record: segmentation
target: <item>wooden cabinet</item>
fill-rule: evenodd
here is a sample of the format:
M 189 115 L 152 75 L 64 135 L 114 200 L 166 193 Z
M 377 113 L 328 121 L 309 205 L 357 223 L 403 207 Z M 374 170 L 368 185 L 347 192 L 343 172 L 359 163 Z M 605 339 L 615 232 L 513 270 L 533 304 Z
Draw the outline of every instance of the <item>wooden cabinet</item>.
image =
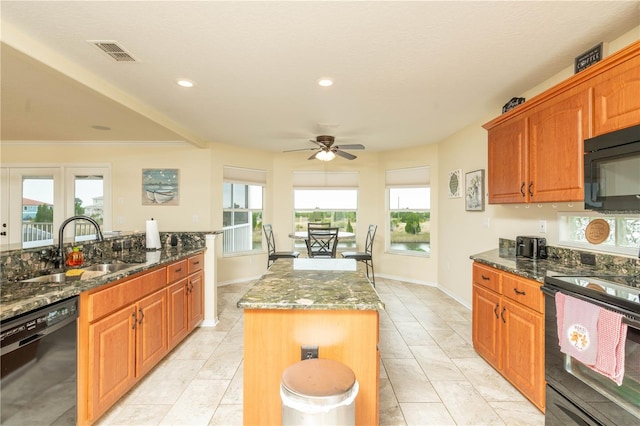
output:
M 583 140 L 589 135 L 590 89 L 581 86 L 564 93 L 528 112 L 491 129 L 488 135 L 488 169 L 489 203 L 518 203 L 564 201 L 576 201 L 584 199 L 583 154 Z
M 593 136 L 640 124 L 640 56 L 627 61 L 614 69 L 602 75 L 596 76 L 593 81 L 594 107 Z
M 532 110 L 528 118 L 528 130 L 529 178 L 526 182 L 527 202 L 579 201 L 584 199 L 584 179 L 583 168 L 584 158 L 583 140 L 589 136 L 590 92 L 588 88 L 580 86 L 562 94 Z
M 89 396 L 87 409 L 90 418 L 95 419 L 103 413 L 125 393 L 136 381 L 153 367 L 167 353 L 166 322 L 166 313 L 165 272 L 163 268 L 116 285 L 90 295 L 87 299 L 89 324 L 88 325 L 88 372 L 87 391 Z M 145 288 L 157 290 L 150 295 L 141 297 L 140 294 Z
M 544 92 L 483 126 L 488 132 L 488 198 L 490 204 L 555 202 L 580 201 L 584 199 L 583 144 L 585 139 L 640 123 L 640 42 L 636 42 L 619 52 Z
M 204 254 L 200 253 L 173 263 L 166 267 L 160 267 L 80 294 L 80 315 L 78 325 L 78 424 L 92 424 L 150 370 L 174 347 L 188 335 L 204 318 L 203 272 Z
M 204 318 L 204 284 L 203 273 L 204 255 L 200 254 L 189 258 L 188 271 L 188 296 L 187 300 L 188 304 L 188 325 L 190 331 L 197 326 Z
M 169 323 L 167 328 L 168 333 L 169 349 L 173 348 L 204 319 L 204 287 L 203 276 L 204 254 L 199 254 L 186 259 L 169 265 L 167 269 L 167 275 L 169 282 L 167 289 Z
M 527 121 L 524 117 L 512 121 L 506 122 L 488 132 L 488 161 L 489 203 L 520 203 L 527 201 L 526 184 L 529 180 L 528 153 L 528 144 L 525 136 Z
M 474 262 L 473 271 L 473 323 L 472 330 L 474 347 L 477 352 L 541 410 L 545 410 L 544 345 L 544 299 L 538 282 L 530 280 Z

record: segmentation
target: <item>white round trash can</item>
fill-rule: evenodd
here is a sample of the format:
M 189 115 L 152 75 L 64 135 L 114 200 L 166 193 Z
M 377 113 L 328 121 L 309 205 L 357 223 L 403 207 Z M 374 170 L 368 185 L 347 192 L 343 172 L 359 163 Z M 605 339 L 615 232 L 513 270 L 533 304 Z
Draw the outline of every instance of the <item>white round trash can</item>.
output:
M 355 401 L 358 391 L 358 383 L 352 370 L 342 363 L 327 359 L 308 359 L 292 365 L 283 372 L 280 390 L 282 401 L 282 425 L 325 425 L 338 426 L 355 424 Z

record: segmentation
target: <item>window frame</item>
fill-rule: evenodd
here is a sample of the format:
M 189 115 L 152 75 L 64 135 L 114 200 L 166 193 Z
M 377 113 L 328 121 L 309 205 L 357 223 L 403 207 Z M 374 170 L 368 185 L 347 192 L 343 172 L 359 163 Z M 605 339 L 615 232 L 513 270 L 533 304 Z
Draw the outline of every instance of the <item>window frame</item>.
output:
M 640 214 L 605 214 L 589 211 L 570 211 L 566 212 L 557 212 L 558 230 L 558 246 L 576 249 L 609 253 L 616 255 L 627 255 L 637 257 L 640 249 L 640 247 L 628 247 L 619 245 L 617 232 L 614 228 L 610 231 L 613 235 L 614 245 L 601 243 L 602 244 L 593 244 L 586 242 L 568 239 L 570 232 L 568 228 L 569 224 L 569 218 L 573 217 L 588 218 L 597 219 L 595 218 L 608 219 L 635 219 L 640 221 Z
M 359 228 L 357 224 L 359 199 L 359 189 L 352 187 L 340 187 L 329 186 L 325 187 L 293 187 L 293 225 L 294 231 L 306 231 L 306 229 L 297 229 L 297 216 L 300 214 L 327 213 L 332 217 L 331 226 L 337 226 L 342 231 L 347 231 L 346 226 L 342 227 L 337 224 L 335 220 L 336 213 L 344 213 L 346 218 L 351 212 L 355 215 L 354 220 L 351 224 L 355 237 Z M 350 191 L 354 193 L 355 197 L 355 208 L 344 210 L 332 207 L 328 207 L 302 208 L 298 210 L 296 204 L 296 191 Z M 338 249 L 343 250 L 355 250 L 356 246 L 356 238 L 352 238 L 338 240 Z M 294 239 L 294 249 L 306 250 L 306 244 L 304 240 Z
M 251 219 L 251 223 L 253 223 L 254 212 L 259 212 L 260 219 L 256 224 L 255 230 L 252 228 L 251 232 L 253 237 L 251 249 L 247 250 L 234 251 L 226 252 L 227 247 L 223 240 L 223 257 L 229 257 L 249 255 L 266 252 L 266 245 L 264 242 L 262 232 L 262 225 L 264 217 L 264 206 L 266 185 L 264 183 L 240 181 L 232 179 L 225 179 L 223 182 L 223 207 L 222 211 L 223 215 L 223 234 L 225 229 L 224 220 L 225 213 L 230 213 L 233 219 L 235 213 L 239 213 L 246 212 Z M 249 197 L 249 187 L 253 186 L 261 189 L 261 209 L 250 208 L 248 204 L 246 208 L 233 208 L 234 185 L 244 185 L 247 189 L 247 200 Z M 232 208 L 225 208 L 225 204 L 224 200 L 225 194 L 225 185 L 231 185 L 231 198 Z M 259 229 L 260 246 L 256 248 L 254 239 Z
M 75 215 L 74 197 L 75 193 L 74 182 L 76 176 L 89 174 L 103 176 L 103 192 L 104 202 L 102 231 L 112 228 L 112 211 L 113 207 L 111 197 L 112 190 L 111 175 L 111 165 L 102 163 L 65 165 L 16 163 L 16 164 L 2 164 L 2 202 L 4 206 L 2 212 L 3 217 L 8 221 L 8 242 L 3 244 L 2 250 L 13 247 L 19 247 L 23 249 L 49 246 L 57 243 L 57 231 L 64 220 L 69 217 Z M 52 239 L 42 240 L 42 244 L 24 244 L 22 236 L 22 216 L 23 180 L 30 177 L 44 177 L 53 179 L 53 224 L 54 234 Z M 88 239 L 85 237 L 76 238 L 74 235 L 74 242 Z
M 429 251 L 405 250 L 395 249 L 391 247 L 391 214 L 397 212 L 406 212 L 429 213 L 429 223 L 431 223 L 431 215 L 433 210 L 430 208 L 426 209 L 416 208 L 401 208 L 393 209 L 390 207 L 391 201 L 391 189 L 412 188 L 422 188 L 427 190 L 429 194 L 429 205 L 431 205 L 431 187 L 429 184 L 407 185 L 393 184 L 386 186 L 385 196 L 386 224 L 385 231 L 386 235 L 385 252 L 389 254 L 408 256 L 424 257 L 428 258 L 431 257 L 431 251 L 432 247 L 431 242 L 431 238 L 429 238 Z M 428 232 L 431 236 L 431 231 Z

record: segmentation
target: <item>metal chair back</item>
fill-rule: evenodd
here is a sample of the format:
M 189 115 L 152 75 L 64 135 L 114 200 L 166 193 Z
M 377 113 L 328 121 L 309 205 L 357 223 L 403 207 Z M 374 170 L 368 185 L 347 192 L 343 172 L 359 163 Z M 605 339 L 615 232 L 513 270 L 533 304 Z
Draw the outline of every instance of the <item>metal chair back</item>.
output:
M 310 258 L 318 257 L 335 258 L 338 240 L 338 234 L 339 228 L 335 227 L 317 226 L 313 224 L 308 224 L 308 234 L 306 242 L 307 246 L 308 254 Z

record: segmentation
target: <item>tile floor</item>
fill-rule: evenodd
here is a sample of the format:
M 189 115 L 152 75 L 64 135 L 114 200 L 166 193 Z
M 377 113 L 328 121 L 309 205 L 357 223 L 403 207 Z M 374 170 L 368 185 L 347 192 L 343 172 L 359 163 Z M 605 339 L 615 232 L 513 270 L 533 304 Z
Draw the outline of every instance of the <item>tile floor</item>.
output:
M 380 317 L 381 378 L 380 383 L 380 425 L 544 425 L 544 416 L 473 351 L 471 337 L 471 312 L 436 288 L 377 278 L 377 290 L 387 307 Z M 219 323 L 216 327 L 197 329 L 99 421 L 100 426 L 125 425 L 219 425 L 230 426 L 242 424 L 242 360 L 243 334 L 242 311 L 236 308 L 236 302 L 252 283 L 219 286 Z

